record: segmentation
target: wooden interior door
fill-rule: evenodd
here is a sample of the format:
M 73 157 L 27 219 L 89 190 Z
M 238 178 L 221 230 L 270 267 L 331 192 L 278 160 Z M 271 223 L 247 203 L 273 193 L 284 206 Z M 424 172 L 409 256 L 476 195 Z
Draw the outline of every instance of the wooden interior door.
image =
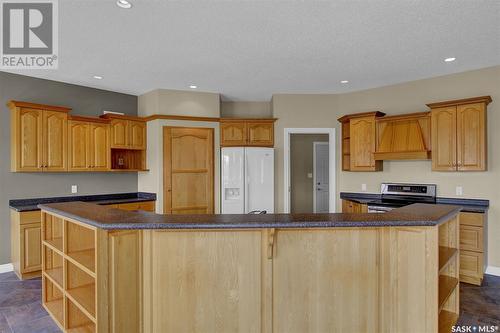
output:
M 214 153 L 213 128 L 164 127 L 164 214 L 213 214 L 214 210 Z
M 461 171 L 480 171 L 486 169 L 486 151 L 485 146 L 486 136 L 485 121 L 485 103 L 476 103 L 457 106 L 457 169 Z
M 375 130 L 376 132 L 375 123 L 375 117 L 362 117 L 350 119 L 350 132 L 351 136 L 350 141 L 350 171 L 374 171 L 376 166 L 373 153 L 375 152 Z
M 44 141 L 43 149 L 44 171 L 67 171 L 67 114 L 62 112 L 48 111 L 43 111 L 43 143 Z
M 90 123 L 90 162 L 91 168 L 95 171 L 105 171 L 111 168 L 110 152 L 109 145 L 110 147 L 109 132 L 109 124 L 94 123 Z
M 68 132 L 69 130 L 68 141 L 69 150 L 68 157 L 68 171 L 86 171 L 90 168 L 89 153 L 89 138 L 88 123 L 80 121 L 70 120 L 68 123 Z
M 16 168 L 19 171 L 41 171 L 43 167 L 43 151 L 42 147 L 43 143 L 42 132 L 42 125 L 43 124 L 42 115 L 43 111 L 34 109 L 26 109 L 24 108 L 19 110 L 19 112 L 15 119 L 18 124 L 12 127 L 18 129 L 19 144 L 10 148 L 12 149 L 16 149 L 18 158 Z
M 450 107 L 436 108 L 431 111 L 431 123 L 432 133 L 431 137 L 432 143 L 432 170 L 437 171 L 456 171 L 457 149 L 457 138 L 456 125 L 457 119 L 455 106 Z

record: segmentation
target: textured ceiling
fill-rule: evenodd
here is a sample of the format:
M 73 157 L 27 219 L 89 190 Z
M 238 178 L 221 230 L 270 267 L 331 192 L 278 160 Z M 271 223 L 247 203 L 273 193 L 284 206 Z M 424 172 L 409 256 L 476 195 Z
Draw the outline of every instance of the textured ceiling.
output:
M 113 0 L 60 0 L 59 5 L 59 70 L 16 71 L 16 73 L 138 95 L 157 88 L 188 90 L 189 84 L 196 84 L 200 91 L 218 92 L 227 100 L 268 100 L 274 93 L 339 93 L 364 89 L 496 65 L 500 65 L 500 0 L 419 0 L 279 1 L 164 1 L 132 0 L 133 8 L 129 10 L 119 9 Z M 442 62 L 445 57 L 456 57 L 457 61 L 450 63 Z M 94 74 L 104 76 L 102 80 L 93 79 Z M 341 84 L 340 80 L 349 80 L 349 84 Z

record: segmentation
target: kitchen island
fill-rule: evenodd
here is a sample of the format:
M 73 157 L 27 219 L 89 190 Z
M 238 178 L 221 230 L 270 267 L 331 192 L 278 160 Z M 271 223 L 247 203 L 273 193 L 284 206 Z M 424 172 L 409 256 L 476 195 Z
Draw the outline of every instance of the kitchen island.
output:
M 458 266 L 458 215 L 460 208 L 455 206 L 414 204 L 383 214 L 280 214 L 258 215 L 161 215 L 145 212 L 130 212 L 82 202 L 40 204 L 42 213 L 43 261 L 43 305 L 62 329 L 67 331 L 116 332 L 314 332 L 338 331 L 359 332 L 429 332 L 448 331 L 458 318 L 459 309 Z

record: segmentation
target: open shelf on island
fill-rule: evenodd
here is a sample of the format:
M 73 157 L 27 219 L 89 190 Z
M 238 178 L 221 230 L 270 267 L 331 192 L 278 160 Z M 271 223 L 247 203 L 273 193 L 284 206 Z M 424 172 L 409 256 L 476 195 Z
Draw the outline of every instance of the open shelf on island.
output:
M 95 250 L 93 249 L 86 249 L 88 250 L 83 250 L 79 251 L 71 252 L 67 254 L 68 256 L 74 263 L 75 264 L 83 266 L 82 268 L 87 270 L 90 271 L 86 273 L 90 273 L 95 274 Z
M 452 328 L 456 323 L 458 319 L 458 314 L 444 310 L 442 310 L 439 314 L 439 333 L 450 333 Z
M 73 263 L 68 261 L 66 267 L 67 284 L 66 289 L 66 294 L 80 309 L 83 312 L 93 320 L 95 320 L 96 307 L 95 304 L 95 278 L 90 275 L 79 267 Z
M 67 304 L 67 332 L 75 332 L 82 333 L 86 332 L 91 333 L 96 331 L 95 322 L 90 318 L 83 312 L 81 310 L 71 299 L 68 299 Z
M 61 329 L 64 328 L 64 296 L 63 291 L 59 289 L 56 285 L 44 276 L 42 277 L 43 281 L 43 303 L 47 311 Z
M 448 298 L 453 292 L 457 286 L 458 284 L 458 279 L 454 277 L 444 276 L 446 275 L 443 275 L 439 276 L 439 309 L 442 309 L 443 306 L 448 299 Z
M 44 256 L 44 273 L 49 280 L 62 290 L 64 286 L 63 281 L 64 281 L 63 274 L 63 257 L 59 253 L 55 251 L 50 247 L 43 245 L 43 251 L 42 255 Z
M 60 218 L 46 214 L 43 221 L 43 239 L 46 244 L 54 249 L 58 251 L 63 252 L 64 248 L 63 247 L 63 220 Z
M 458 252 L 456 248 L 452 248 L 444 246 L 439 246 L 439 272 L 441 272 L 451 261 L 457 253 Z
M 95 231 L 74 223 L 66 221 L 66 230 L 67 256 L 78 265 L 82 265 L 84 269 L 89 270 L 93 275 L 95 272 Z

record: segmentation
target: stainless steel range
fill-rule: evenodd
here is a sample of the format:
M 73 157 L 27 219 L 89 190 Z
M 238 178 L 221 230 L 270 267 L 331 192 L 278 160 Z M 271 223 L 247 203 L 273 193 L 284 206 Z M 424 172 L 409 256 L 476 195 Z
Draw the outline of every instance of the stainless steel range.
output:
M 415 184 L 393 183 L 381 183 L 381 199 L 368 202 L 368 212 L 373 213 L 381 213 L 385 212 L 414 203 L 429 203 L 431 204 L 436 202 L 436 184 Z

